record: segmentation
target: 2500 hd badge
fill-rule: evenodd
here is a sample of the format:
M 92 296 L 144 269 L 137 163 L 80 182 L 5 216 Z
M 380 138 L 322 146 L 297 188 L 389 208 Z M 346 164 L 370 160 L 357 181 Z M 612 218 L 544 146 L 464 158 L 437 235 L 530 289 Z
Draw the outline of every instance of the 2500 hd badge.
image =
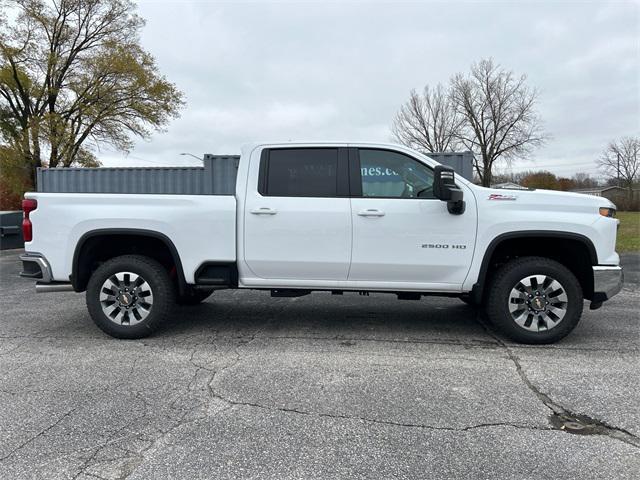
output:
M 422 248 L 437 249 L 450 249 L 448 248 L 455 249 L 466 249 L 467 247 L 466 245 L 460 244 L 422 244 L 421 246 Z

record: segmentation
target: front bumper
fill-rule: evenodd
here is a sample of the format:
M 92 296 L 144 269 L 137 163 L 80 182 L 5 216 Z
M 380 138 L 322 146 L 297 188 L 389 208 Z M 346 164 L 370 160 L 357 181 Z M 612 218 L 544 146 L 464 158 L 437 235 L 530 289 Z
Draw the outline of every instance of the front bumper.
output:
M 624 280 L 624 275 L 623 268 L 619 266 L 593 266 L 594 292 L 592 300 L 592 304 L 600 304 L 616 295 L 622 288 Z

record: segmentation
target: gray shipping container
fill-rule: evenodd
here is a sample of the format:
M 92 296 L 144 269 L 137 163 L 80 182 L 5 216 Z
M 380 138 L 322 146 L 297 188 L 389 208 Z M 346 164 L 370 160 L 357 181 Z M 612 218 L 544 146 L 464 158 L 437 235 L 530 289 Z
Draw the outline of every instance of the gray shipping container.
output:
M 37 174 L 37 192 L 60 193 L 151 194 L 216 195 L 234 195 L 239 159 L 240 155 L 219 155 L 205 154 L 202 167 L 129 167 L 107 168 L 39 168 Z M 469 152 L 428 153 L 433 159 L 452 168 L 461 176 L 471 181 L 473 180 L 473 154 Z
M 442 164 L 453 168 L 456 173 L 469 181 L 473 181 L 473 170 L 474 156 L 472 152 L 469 151 L 465 152 L 443 152 L 427 153 L 425 154 Z
M 239 155 L 214 155 L 208 154 L 204 156 L 202 167 L 153 167 L 99 168 L 39 168 L 37 174 L 37 191 L 52 193 L 101 193 L 124 194 L 173 194 L 196 195 L 234 195 Z

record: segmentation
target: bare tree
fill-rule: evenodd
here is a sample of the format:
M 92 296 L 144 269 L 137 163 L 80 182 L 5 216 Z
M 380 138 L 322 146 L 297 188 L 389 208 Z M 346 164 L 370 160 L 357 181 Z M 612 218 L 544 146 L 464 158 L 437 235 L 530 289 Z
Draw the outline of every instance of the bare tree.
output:
M 610 142 L 598 161 L 599 166 L 610 179 L 616 179 L 617 185 L 626 188 L 628 192 L 629 199 L 633 198 L 633 190 L 634 184 L 640 180 L 640 137 L 624 137 L 618 140 Z
M 469 74 L 457 74 L 451 79 L 450 92 L 452 104 L 455 110 L 463 119 L 462 127 L 457 133 L 458 138 L 466 148 L 476 153 L 476 170 L 483 186 L 490 186 L 494 164 L 500 159 L 509 161 L 518 157 L 526 157 L 532 149 L 544 143 L 545 139 L 535 107 L 537 92 L 526 85 L 526 75 L 516 77 L 513 72 L 503 69 L 491 59 L 484 59 L 473 65 Z
M 572 179 L 575 185 L 575 188 L 579 189 L 594 188 L 598 186 L 598 180 L 591 177 L 589 173 L 579 172 L 572 177 Z
M 449 92 L 439 83 L 435 88 L 425 87 L 422 95 L 412 90 L 409 99 L 395 116 L 392 126 L 392 132 L 395 139 L 400 143 L 425 153 L 451 151 L 458 147 L 458 131 L 461 126 L 462 117 L 456 113 L 451 102 Z

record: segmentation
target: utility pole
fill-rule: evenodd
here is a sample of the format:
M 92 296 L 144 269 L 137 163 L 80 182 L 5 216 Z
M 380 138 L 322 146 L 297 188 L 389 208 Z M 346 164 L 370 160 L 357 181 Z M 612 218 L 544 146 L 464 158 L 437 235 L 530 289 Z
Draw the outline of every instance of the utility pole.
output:
M 618 152 L 616 153 L 617 157 L 617 186 L 620 187 L 620 153 Z

